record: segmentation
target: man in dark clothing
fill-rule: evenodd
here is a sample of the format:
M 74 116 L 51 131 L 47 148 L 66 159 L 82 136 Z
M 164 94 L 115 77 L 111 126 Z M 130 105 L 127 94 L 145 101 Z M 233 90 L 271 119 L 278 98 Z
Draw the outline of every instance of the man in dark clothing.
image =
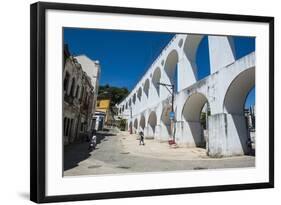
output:
M 144 134 L 141 130 L 139 134 L 140 136 L 140 140 L 139 145 L 145 145 L 144 140 Z
M 93 135 L 91 139 L 90 140 L 88 150 L 92 150 L 95 149 L 97 143 L 97 139 L 96 135 Z

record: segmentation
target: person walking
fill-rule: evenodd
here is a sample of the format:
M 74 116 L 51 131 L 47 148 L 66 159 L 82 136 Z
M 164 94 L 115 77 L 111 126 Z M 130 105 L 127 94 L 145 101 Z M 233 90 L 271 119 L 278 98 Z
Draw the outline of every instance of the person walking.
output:
M 88 150 L 92 150 L 96 148 L 97 140 L 96 134 L 95 136 L 94 134 L 90 140 Z
M 144 140 L 144 134 L 141 130 L 139 134 L 140 136 L 140 140 L 139 145 L 145 145 Z

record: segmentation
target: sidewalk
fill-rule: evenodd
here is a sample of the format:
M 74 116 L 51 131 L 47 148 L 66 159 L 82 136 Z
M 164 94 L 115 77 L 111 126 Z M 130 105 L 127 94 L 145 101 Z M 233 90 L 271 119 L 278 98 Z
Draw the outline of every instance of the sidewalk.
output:
M 145 145 L 139 145 L 138 135 L 134 134 L 131 135 L 127 132 L 116 132 L 116 130 L 110 130 L 102 133 L 102 136 L 99 141 L 95 150 L 89 151 L 87 150 L 88 143 L 77 144 L 67 148 L 65 151 L 64 161 L 65 169 L 64 176 L 96 175 L 105 174 L 139 173 L 148 172 L 189 170 L 208 169 L 232 168 L 255 167 L 255 157 L 251 156 L 241 156 L 225 158 L 211 158 L 206 155 L 206 150 L 201 148 L 190 148 L 180 147 L 176 148 L 170 147 L 167 142 L 161 142 L 154 140 L 145 140 Z
M 203 148 L 193 147 L 195 148 L 177 147 L 173 147 L 168 144 L 168 142 L 160 142 L 156 140 L 150 139 L 145 139 L 145 145 L 139 145 L 139 136 L 136 134 L 128 134 L 128 132 L 120 132 L 121 137 L 122 136 L 121 140 L 122 146 L 125 152 L 129 152 L 132 155 L 158 159 L 175 160 L 214 160 L 227 159 L 226 157 L 222 158 L 211 158 L 206 155 L 206 150 Z M 230 158 L 246 158 L 249 156 L 236 156 L 234 157 L 227 157 Z M 253 158 L 250 155 L 249 158 Z

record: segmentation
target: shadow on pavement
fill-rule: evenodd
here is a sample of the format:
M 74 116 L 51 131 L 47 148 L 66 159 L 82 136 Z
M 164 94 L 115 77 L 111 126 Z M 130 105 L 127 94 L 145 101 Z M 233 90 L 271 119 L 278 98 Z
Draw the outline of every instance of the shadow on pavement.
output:
M 99 144 L 103 141 L 106 141 L 106 137 L 115 136 L 117 135 L 109 132 L 99 132 L 101 133 L 97 133 L 97 144 Z
M 91 156 L 90 152 L 95 152 L 95 150 L 89 150 L 89 142 L 84 141 L 84 142 L 75 143 L 70 145 L 64 146 L 64 171 L 66 171 L 75 167 L 82 161 L 90 157 Z M 103 132 L 105 131 L 97 133 L 97 144 L 99 144 L 103 142 L 103 141 L 107 141 L 106 137 L 115 136 L 117 135 L 109 132 Z M 98 149 L 97 147 L 96 150 Z

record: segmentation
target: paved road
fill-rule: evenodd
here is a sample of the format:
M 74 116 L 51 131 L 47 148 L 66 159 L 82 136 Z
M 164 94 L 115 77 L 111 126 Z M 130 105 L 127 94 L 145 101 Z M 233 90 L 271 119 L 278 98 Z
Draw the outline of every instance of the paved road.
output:
M 69 146 L 65 148 L 64 156 L 65 160 L 64 164 L 65 176 L 85 175 L 110 174 L 144 172 L 174 171 L 181 170 L 196 170 L 203 169 L 226 168 L 251 167 L 255 166 L 255 157 L 249 156 L 225 158 L 216 159 L 207 157 L 204 149 L 196 148 L 177 148 L 175 149 L 168 146 L 167 143 L 162 143 L 151 140 L 146 140 L 145 146 L 138 146 L 137 135 L 130 135 L 126 132 L 114 132 L 103 132 L 98 136 L 99 142 L 96 149 L 91 152 L 88 151 L 88 143 L 83 143 Z

